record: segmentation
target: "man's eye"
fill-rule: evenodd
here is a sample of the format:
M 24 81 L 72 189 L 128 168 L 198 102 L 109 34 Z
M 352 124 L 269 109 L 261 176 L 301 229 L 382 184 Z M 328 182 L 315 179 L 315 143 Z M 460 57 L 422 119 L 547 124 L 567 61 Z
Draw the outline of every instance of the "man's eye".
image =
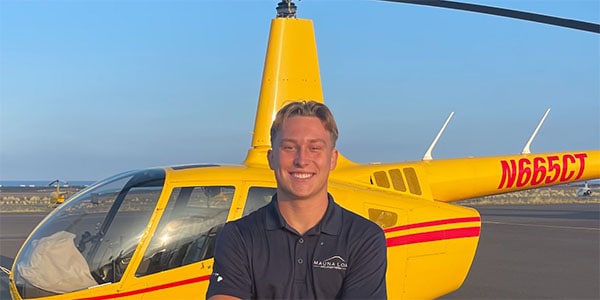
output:
M 292 146 L 284 145 L 280 147 L 282 148 L 281 149 L 285 151 L 291 151 L 295 148 Z
M 321 151 L 322 149 L 322 147 L 318 146 L 314 146 L 309 149 L 312 151 Z

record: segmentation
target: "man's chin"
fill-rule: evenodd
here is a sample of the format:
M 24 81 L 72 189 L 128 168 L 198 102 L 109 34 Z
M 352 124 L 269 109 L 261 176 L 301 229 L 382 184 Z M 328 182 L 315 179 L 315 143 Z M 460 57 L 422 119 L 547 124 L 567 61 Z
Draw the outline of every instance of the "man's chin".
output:
M 319 196 L 320 193 L 313 190 L 301 189 L 295 189 L 293 190 L 287 190 L 282 193 L 278 193 L 278 200 L 280 196 L 288 200 L 309 200 L 314 199 Z M 327 194 L 326 192 L 321 194 L 325 195 L 324 197 L 325 199 Z

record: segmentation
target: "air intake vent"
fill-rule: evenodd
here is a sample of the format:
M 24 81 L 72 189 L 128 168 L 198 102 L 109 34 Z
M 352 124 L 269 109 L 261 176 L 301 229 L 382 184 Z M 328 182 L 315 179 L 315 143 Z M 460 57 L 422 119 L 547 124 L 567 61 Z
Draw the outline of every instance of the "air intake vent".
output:
M 403 178 L 402 174 L 399 169 L 393 169 L 389 171 L 389 173 L 394 189 L 399 191 L 406 192 L 407 189 L 405 184 Z
M 390 187 L 390 183 L 387 176 L 386 172 L 382 171 L 378 171 L 373 174 L 374 180 L 375 178 L 375 183 L 376 185 L 381 187 L 388 188 Z
M 397 191 L 403 192 L 407 192 L 407 186 L 410 193 L 417 195 L 422 195 L 422 193 L 419 182 L 416 172 L 414 168 L 405 168 L 401 171 L 398 169 L 392 169 L 387 172 L 381 171 L 374 172 L 371 178 L 371 184 L 387 189 L 392 188 Z
M 412 168 L 404 168 L 403 170 L 407 181 L 410 192 L 417 195 L 421 195 L 422 193 L 416 173 L 416 171 Z

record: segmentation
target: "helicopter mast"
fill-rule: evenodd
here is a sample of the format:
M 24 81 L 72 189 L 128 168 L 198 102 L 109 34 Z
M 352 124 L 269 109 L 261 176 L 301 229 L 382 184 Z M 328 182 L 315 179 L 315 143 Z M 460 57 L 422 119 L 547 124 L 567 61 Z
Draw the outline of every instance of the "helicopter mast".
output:
M 278 18 L 296 18 L 296 16 L 297 6 L 291 1 L 293 0 L 284 0 L 280 2 L 279 2 L 276 9 Z

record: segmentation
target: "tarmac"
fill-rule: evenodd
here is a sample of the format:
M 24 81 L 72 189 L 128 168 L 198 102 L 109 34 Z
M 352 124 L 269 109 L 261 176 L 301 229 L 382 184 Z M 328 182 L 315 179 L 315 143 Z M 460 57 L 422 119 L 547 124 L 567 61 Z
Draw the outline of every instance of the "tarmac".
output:
M 468 277 L 461 288 L 440 299 L 600 299 L 600 204 L 562 204 L 557 205 L 487 206 L 476 206 L 482 217 L 482 229 L 478 249 Z
M 555 204 L 553 205 L 520 205 L 474 206 L 482 215 L 482 229 L 478 249 L 468 276 L 460 289 L 439 299 L 600 299 L 600 204 Z M 0 218 L 0 265 L 9 269 L 21 245 L 29 233 L 45 215 L 41 213 L 1 213 Z M 0 299 L 9 299 L 7 274 L 0 272 Z

